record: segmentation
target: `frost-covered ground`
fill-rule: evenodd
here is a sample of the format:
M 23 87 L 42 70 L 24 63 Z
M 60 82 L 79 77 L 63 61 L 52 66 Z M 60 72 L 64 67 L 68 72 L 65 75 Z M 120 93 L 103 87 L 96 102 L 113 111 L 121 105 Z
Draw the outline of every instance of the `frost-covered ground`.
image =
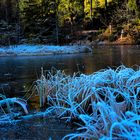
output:
M 37 81 L 37 88 L 41 98 L 42 104 L 45 100 L 44 99 L 45 97 L 51 106 L 46 111 L 46 113 L 51 111 L 55 113 L 57 117 L 66 120 L 66 122 L 73 122 L 79 125 L 76 133 L 70 134 L 63 138 L 63 140 L 69 139 L 70 140 L 74 140 L 80 138 L 86 140 L 102 139 L 103 140 L 113 140 L 124 139 L 126 140 L 131 139 L 140 140 L 140 66 L 135 70 L 131 68 L 127 68 L 124 66 L 120 66 L 115 70 L 111 69 L 104 69 L 90 75 L 81 74 L 80 76 L 74 75 L 71 77 L 60 71 L 57 71 L 56 74 L 48 74 L 49 80 L 47 80 L 43 77 Z
M 65 125 L 66 124 L 59 121 L 59 120 L 51 116 L 52 117 L 45 117 L 29 119 L 23 120 L 19 122 L 15 123 L 11 122 L 13 123 L 8 122 L 10 123 L 4 124 L 5 125 L 0 124 L 0 139 L 3 140 L 61 140 L 65 135 L 73 132 L 73 130 L 69 127 Z
M 88 47 L 86 46 L 73 45 L 75 46 L 56 46 L 40 45 L 16 45 L 18 46 L 14 46 L 4 47 L 0 48 L 0 56 L 4 56 L 19 55 L 40 55 L 57 54 L 65 54 L 82 53 L 89 52 L 93 51 Z
M 122 65 L 115 70 L 110 68 L 101 70 L 90 75 L 81 74 L 79 73 L 72 76 L 66 74 L 62 71 L 58 71 L 54 69 L 47 73 L 47 79 L 43 73 L 43 68 L 41 74 L 42 72 L 41 78 L 36 81 L 32 93 L 39 95 L 40 101 L 40 106 L 45 105 L 50 106 L 43 113 L 44 119 L 52 115 L 59 119 L 63 119 L 66 123 L 71 124 L 77 124 L 77 132 L 69 134 L 64 137 L 63 136 L 63 140 L 73 140 L 77 139 L 92 140 L 96 139 L 107 140 L 139 140 L 140 136 L 140 73 L 140 69 L 139 65 L 135 70 L 131 68 L 127 68 Z M 15 113 L 10 107 L 13 102 L 17 101 L 24 110 L 27 115 L 25 108 L 26 101 L 19 99 L 15 100 L 15 98 L 11 99 L 6 99 L 6 97 L 1 94 L 1 98 L 4 100 L 0 102 L 1 108 L 0 110 L 2 115 L 0 117 L 0 124 L 5 124 L 11 122 L 15 122 L 15 118 L 21 120 L 21 118 L 18 114 L 13 116 L 11 113 Z M 37 118 L 37 116 L 41 114 L 37 113 L 36 115 L 29 115 L 22 117 L 25 120 L 31 118 Z M 6 102 L 10 115 L 6 114 L 5 109 L 2 105 Z

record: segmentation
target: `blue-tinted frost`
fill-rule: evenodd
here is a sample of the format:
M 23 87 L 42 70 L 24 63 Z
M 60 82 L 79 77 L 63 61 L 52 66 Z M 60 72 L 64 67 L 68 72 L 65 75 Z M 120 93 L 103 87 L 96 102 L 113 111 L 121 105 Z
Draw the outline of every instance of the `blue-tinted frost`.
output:
M 110 69 L 112 68 L 101 70 L 90 75 L 81 74 L 80 76 L 76 76 L 76 73 L 72 76 L 68 76 L 62 71 L 57 71 L 54 73 L 49 72 L 46 79 L 44 76 L 42 71 L 42 77 L 36 81 L 34 88 L 37 92 L 40 97 L 40 106 L 44 105 L 47 102 L 50 106 L 45 112 L 34 115 L 36 117 L 41 115 L 46 116 L 50 113 L 54 113 L 58 117 L 62 119 L 66 120 L 66 122 L 71 122 L 75 121 L 78 125 L 77 132 L 64 136 L 63 140 L 69 139 L 70 140 L 75 139 L 82 138 L 86 140 L 91 139 L 100 139 L 104 140 L 121 139 L 132 139 L 139 140 L 140 136 L 140 70 L 139 66 L 136 70 L 123 66 L 119 66 L 116 70 Z M 33 116 L 31 115 L 22 118 L 28 119 Z
M 24 44 L 26 45 L 19 45 L 6 47 L 4 48 L 0 48 L 0 54 L 1 56 L 6 55 L 39 55 L 54 54 L 60 54 L 75 53 L 90 52 L 92 51 L 92 49 L 86 46 L 77 46 L 79 45 L 71 46 L 57 46 L 41 45 L 28 45 Z
M 139 99 L 140 93 L 140 71 L 139 67 L 135 70 L 131 68 L 127 68 L 124 66 L 120 66 L 115 70 L 111 69 L 104 69 L 90 75 L 86 75 L 82 74 L 78 77 L 74 75 L 75 76 L 66 76 L 63 72 L 59 71 L 54 75 L 50 74 L 48 75 L 49 79 L 46 84 L 47 92 L 46 91 L 48 103 L 52 106 L 45 111 L 52 110 L 57 116 L 67 121 L 71 121 L 76 119 L 78 120 L 79 128 L 77 129 L 77 133 L 70 134 L 64 137 L 63 140 L 68 139 L 82 138 L 87 139 L 109 139 L 107 140 L 116 139 L 140 139 L 140 124 L 139 126 L 140 120 L 140 103 Z

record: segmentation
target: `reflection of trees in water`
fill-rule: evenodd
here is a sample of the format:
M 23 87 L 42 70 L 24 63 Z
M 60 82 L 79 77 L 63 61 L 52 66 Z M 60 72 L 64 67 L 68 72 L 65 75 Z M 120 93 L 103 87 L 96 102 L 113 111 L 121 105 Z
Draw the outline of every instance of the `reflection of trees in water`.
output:
M 83 59 L 83 64 L 85 64 L 85 71 L 83 72 L 90 74 L 88 73 L 92 73 L 98 70 L 103 69 L 109 67 L 119 66 L 119 65 L 123 64 L 127 66 L 131 66 L 136 64 L 140 65 L 140 56 L 137 50 L 133 48 L 130 48 L 133 50 L 128 50 L 131 49 L 126 46 L 112 46 L 107 48 L 108 47 L 98 49 L 94 49 L 92 55 L 88 55 L 87 53 Z M 132 47 L 131 45 L 130 47 Z
M 46 70 L 50 70 L 52 66 L 59 70 L 65 70 L 67 74 L 73 74 L 73 73 L 78 71 L 79 70 L 83 73 L 90 74 L 98 70 L 114 66 L 118 66 L 121 64 L 123 64 L 127 66 L 131 66 L 135 64 L 136 64 L 140 65 L 140 50 L 136 48 L 136 49 L 125 46 L 116 46 L 114 47 L 113 46 L 109 47 L 96 48 L 93 50 L 93 54 L 84 54 L 64 55 L 58 55 L 39 57 L 9 57 L 1 58 L 0 61 L 1 66 L 0 73 L 0 79 L 1 83 L 11 82 L 13 88 L 11 89 L 17 88 L 14 90 L 27 90 L 30 86 L 33 80 L 36 80 L 40 75 L 40 70 L 41 66 L 43 66 L 45 71 Z M 3 77 L 5 73 L 5 77 L 3 79 Z M 16 91 L 12 91 L 13 94 Z
M 98 49 L 97 48 L 96 53 L 93 53 L 93 55 L 88 57 L 85 57 L 84 61 L 86 65 L 86 68 L 85 73 L 92 73 L 98 70 L 103 69 L 108 67 L 113 66 L 115 65 L 116 61 L 118 58 L 118 54 L 115 54 L 115 52 L 113 52 L 113 49 L 104 48 Z
M 121 49 L 121 58 L 123 62 L 123 64 L 130 67 L 134 65 L 140 65 L 140 50 L 138 49 L 132 48 L 132 46 L 122 46 Z
M 112 61 L 112 65 L 110 66 L 118 66 L 122 64 L 123 63 L 121 57 L 121 48 L 119 47 L 114 47 L 116 48 L 112 49 L 112 55 L 111 53 Z

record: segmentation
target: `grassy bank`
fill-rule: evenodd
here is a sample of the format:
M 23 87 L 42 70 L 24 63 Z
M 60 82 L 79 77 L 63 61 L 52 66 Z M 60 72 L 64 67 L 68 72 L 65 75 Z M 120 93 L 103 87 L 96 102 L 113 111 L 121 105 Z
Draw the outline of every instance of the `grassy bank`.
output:
M 140 132 L 140 127 L 139 123 L 140 119 L 139 111 L 140 105 L 139 101 L 140 87 L 140 70 L 138 66 L 136 71 L 131 68 L 127 68 L 123 66 L 119 66 L 116 70 L 111 69 L 107 69 L 101 70 L 90 75 L 86 75 L 82 74 L 78 76 L 74 75 L 70 76 L 65 75 L 62 71 L 58 71 L 54 74 L 48 74 L 49 80 L 47 80 L 44 76 L 39 80 L 37 82 L 37 86 L 38 92 L 40 96 L 41 105 L 43 105 L 47 98 L 47 103 L 50 107 L 46 109 L 46 113 L 52 112 L 59 118 L 64 119 L 68 123 L 76 124 L 78 127 L 77 132 L 72 134 L 67 135 L 64 139 L 68 138 L 71 139 L 77 138 L 92 139 L 137 139 L 140 137 L 139 130 Z
M 90 47 L 83 45 L 73 45 L 61 46 L 45 45 L 36 45 L 25 44 L 21 45 L 13 45 L 6 47 L 4 47 L 0 48 L 0 56 L 23 56 L 42 55 L 59 54 L 70 54 L 81 53 L 85 53 L 92 52 L 92 49 Z
M 66 135 L 62 140 L 69 139 L 69 140 L 81 138 L 88 140 L 91 139 L 101 139 L 105 140 L 118 139 L 139 139 L 140 135 L 140 98 L 140 67 L 138 66 L 134 69 L 125 67 L 123 65 L 115 69 L 110 68 L 101 70 L 89 75 L 82 74 L 78 73 L 71 76 L 66 74 L 62 71 L 53 70 L 49 72 L 44 76 L 42 68 L 42 74 L 40 79 L 35 82 L 32 94 L 38 93 L 40 100 L 40 107 L 46 107 L 46 110 L 40 114 L 40 113 L 35 114 L 23 117 L 22 118 L 27 119 L 40 116 L 40 115 L 45 117 L 49 116 L 53 114 L 56 118 L 62 119 L 73 127 L 76 125 L 77 131 L 74 133 Z M 1 123 L 6 119 L 0 118 L 0 123 Z M 5 98 L 5 101 L 1 101 L 0 103 L 6 102 Z M 11 120 L 16 118 L 14 118 L 7 118 Z M 29 95 L 29 99 L 30 97 L 33 95 Z M 10 101 L 15 101 L 11 100 L 7 99 Z

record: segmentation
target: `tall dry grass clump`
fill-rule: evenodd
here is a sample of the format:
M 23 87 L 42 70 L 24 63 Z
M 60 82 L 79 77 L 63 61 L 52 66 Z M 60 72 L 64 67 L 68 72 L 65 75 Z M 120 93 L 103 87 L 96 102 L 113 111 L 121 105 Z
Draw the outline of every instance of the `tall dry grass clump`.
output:
M 139 139 L 140 137 L 140 124 L 139 126 L 140 118 L 140 73 L 140 69 L 138 66 L 136 71 L 131 68 L 127 68 L 123 65 L 114 70 L 110 68 L 101 70 L 90 75 L 81 74 L 78 77 L 75 73 L 73 76 L 67 76 L 64 72 L 58 71 L 54 74 L 50 73 L 47 76 L 48 80 L 43 78 L 46 84 L 41 84 L 41 89 L 43 85 L 44 93 L 41 93 L 41 98 L 45 99 L 50 106 L 46 111 L 46 113 L 52 112 L 60 118 L 64 119 L 68 122 L 76 121 L 79 126 L 76 133 L 67 135 L 62 139 L 73 139 L 77 138 L 92 139 Z

